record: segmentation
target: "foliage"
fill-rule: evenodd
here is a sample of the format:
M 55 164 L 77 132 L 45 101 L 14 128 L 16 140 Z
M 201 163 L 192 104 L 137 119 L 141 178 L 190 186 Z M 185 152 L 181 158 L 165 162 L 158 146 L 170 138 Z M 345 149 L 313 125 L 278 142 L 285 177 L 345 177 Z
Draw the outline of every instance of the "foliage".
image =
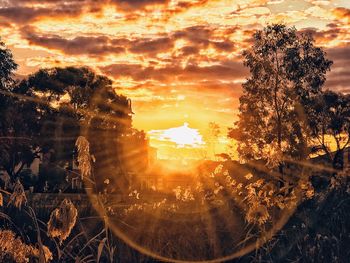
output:
M 14 186 L 13 192 L 10 197 L 10 199 L 8 203 L 8 205 L 13 204 L 16 208 L 21 209 L 22 205 L 26 203 L 27 201 L 27 199 L 25 193 L 24 188 L 18 178 Z
M 342 168 L 343 150 L 350 145 L 350 95 L 346 95 L 330 91 L 326 91 L 318 96 L 313 98 L 311 103 L 307 108 L 307 114 L 313 140 L 313 153 L 325 154 L 330 162 L 332 163 L 334 168 Z M 335 152 L 333 148 L 333 144 L 335 147 Z
M 31 245 L 26 244 L 10 230 L 0 230 L 0 262 L 12 262 L 21 263 L 32 262 L 33 257 L 39 259 L 39 250 Z M 44 251 L 45 261 L 48 262 L 52 260 L 52 254 L 50 250 L 44 245 Z
M 13 82 L 13 74 L 16 69 L 17 69 L 17 65 L 15 62 L 11 51 L 5 47 L 5 45 L 0 39 L 0 90 L 2 91 L 6 90 L 10 90 Z
M 4 43 L 0 41 L 0 118 L 0 168 L 6 171 L 12 178 L 18 175 L 18 174 L 26 163 L 31 163 L 35 155 L 32 151 L 31 141 L 30 137 L 36 129 L 28 122 L 33 112 L 30 106 L 19 103 L 19 99 L 12 96 L 12 92 L 16 83 L 13 78 L 14 72 L 17 68 L 17 65 L 14 61 L 11 51 L 5 47 Z M 22 162 L 22 166 L 18 167 L 16 166 Z
M 262 30 L 257 31 L 253 36 L 254 42 L 252 47 L 243 53 L 245 59 L 244 64 L 250 71 L 250 76 L 243 86 L 243 94 L 240 98 L 239 119 L 229 133 L 229 137 L 239 141 L 238 151 L 243 160 L 261 159 L 266 160 L 275 159 L 276 154 L 270 157 L 271 153 L 275 152 L 279 155 L 281 160 L 287 158 L 304 158 L 308 154 L 306 150 L 308 137 L 307 121 L 303 113 L 303 108 L 313 96 L 320 94 L 321 88 L 325 81 L 326 72 L 330 69 L 332 62 L 327 59 L 323 50 L 313 45 L 314 41 L 310 35 L 299 34 L 295 28 L 289 28 L 282 24 L 269 25 Z
M 131 108 L 130 101 L 124 96 L 117 94 L 111 80 L 105 76 L 97 74 L 87 67 L 71 67 L 57 68 L 41 69 L 24 80 L 16 87 L 15 92 L 24 96 L 40 100 L 37 106 L 37 110 L 40 114 L 40 137 L 46 140 L 40 140 L 39 148 L 43 151 L 53 150 L 55 164 L 61 166 L 71 162 L 76 139 L 82 134 L 89 140 L 91 153 L 93 151 L 96 161 L 97 185 L 100 186 L 108 174 L 107 169 L 115 171 L 122 165 L 120 161 L 121 156 L 119 145 L 123 135 L 131 131 Z M 104 162 L 105 158 L 114 159 L 107 168 Z
M 77 160 L 78 162 L 78 166 L 82 178 L 86 177 L 89 178 L 91 174 L 91 164 L 90 147 L 89 143 L 84 136 L 79 136 L 76 141 L 76 145 L 78 152 L 78 156 Z

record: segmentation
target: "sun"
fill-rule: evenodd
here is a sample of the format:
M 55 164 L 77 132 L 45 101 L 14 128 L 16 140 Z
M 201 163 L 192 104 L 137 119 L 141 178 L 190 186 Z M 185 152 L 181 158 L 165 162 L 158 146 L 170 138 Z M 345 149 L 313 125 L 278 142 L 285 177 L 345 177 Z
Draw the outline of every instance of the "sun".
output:
M 161 141 L 166 141 L 170 142 L 175 143 L 177 147 L 181 148 L 188 147 L 196 148 L 200 147 L 204 144 L 205 144 L 203 141 L 202 136 L 197 129 L 190 128 L 188 123 L 185 123 L 181 126 L 167 129 L 163 130 L 153 130 L 149 132 L 149 135 L 154 138 Z

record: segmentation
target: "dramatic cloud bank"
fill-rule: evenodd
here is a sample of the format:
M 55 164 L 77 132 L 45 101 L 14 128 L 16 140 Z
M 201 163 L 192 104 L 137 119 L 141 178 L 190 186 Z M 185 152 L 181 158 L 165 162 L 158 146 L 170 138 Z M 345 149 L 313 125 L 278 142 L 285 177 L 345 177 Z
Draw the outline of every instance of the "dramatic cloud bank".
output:
M 241 54 L 244 49 L 250 46 L 252 33 L 269 23 L 282 22 L 314 35 L 317 44 L 325 48 L 330 59 L 335 60 L 325 88 L 350 93 L 350 70 L 347 66 L 350 62 L 350 2 L 346 0 L 244 0 L 240 1 L 224 0 L 95 0 L 0 0 L 0 36 L 14 52 L 16 59 L 20 65 L 19 76 L 33 72 L 41 67 L 76 65 L 87 65 L 102 73 L 106 74 L 114 80 L 116 88 L 133 100 L 135 126 L 146 131 L 179 126 L 185 122 L 198 129 L 204 135 L 209 121 L 221 122 L 225 127 L 231 125 L 234 120 L 241 90 L 240 86 L 248 74 L 247 69 L 243 67 Z

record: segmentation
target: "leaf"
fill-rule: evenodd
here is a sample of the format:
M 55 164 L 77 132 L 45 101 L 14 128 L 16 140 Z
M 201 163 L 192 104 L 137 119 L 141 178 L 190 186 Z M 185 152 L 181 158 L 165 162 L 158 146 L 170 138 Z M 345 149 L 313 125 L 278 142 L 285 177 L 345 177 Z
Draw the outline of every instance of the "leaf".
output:
M 100 242 L 98 247 L 97 260 L 96 259 L 97 263 L 98 263 L 102 254 L 103 248 L 105 244 L 106 240 L 106 236 L 105 238 L 103 238 Z

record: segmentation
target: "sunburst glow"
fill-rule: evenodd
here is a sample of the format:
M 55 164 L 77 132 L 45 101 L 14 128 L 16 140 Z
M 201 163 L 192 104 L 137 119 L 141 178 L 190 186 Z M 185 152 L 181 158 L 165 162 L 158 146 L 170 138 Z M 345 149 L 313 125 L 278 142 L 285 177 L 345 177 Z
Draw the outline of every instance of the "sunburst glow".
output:
M 197 148 L 202 146 L 205 144 L 202 139 L 202 136 L 197 129 L 190 128 L 188 123 L 185 123 L 181 126 L 167 129 L 163 130 L 151 130 L 149 133 L 151 139 L 154 139 L 162 141 L 166 141 L 175 143 L 177 147 L 182 148 L 186 147 Z

